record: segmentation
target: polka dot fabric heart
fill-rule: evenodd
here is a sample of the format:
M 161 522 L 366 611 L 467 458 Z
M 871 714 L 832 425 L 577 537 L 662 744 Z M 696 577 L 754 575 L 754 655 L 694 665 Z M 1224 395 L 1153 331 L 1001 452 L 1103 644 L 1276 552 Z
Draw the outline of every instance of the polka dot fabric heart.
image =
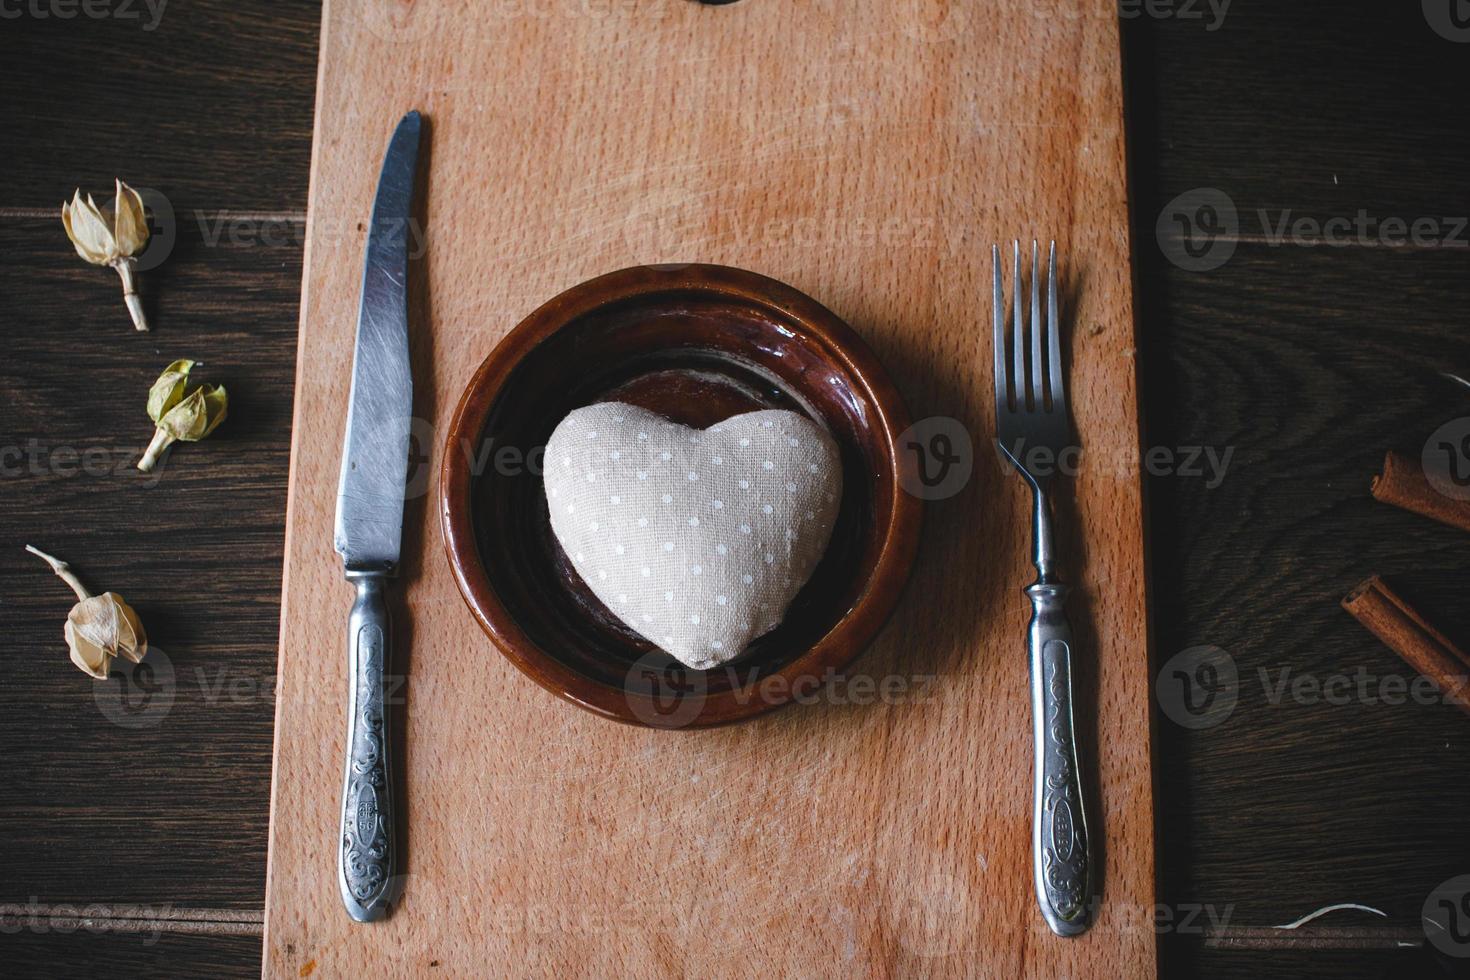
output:
M 575 410 L 557 427 L 547 445 L 544 479 L 552 528 L 574 567 L 596 596 L 626 624 L 688 666 L 707 670 L 737 656 L 752 640 L 778 625 L 791 601 L 813 572 L 830 539 L 841 496 L 841 471 L 837 447 L 820 426 L 790 411 L 768 410 L 739 415 L 704 430 L 690 429 L 632 405 L 604 403 Z

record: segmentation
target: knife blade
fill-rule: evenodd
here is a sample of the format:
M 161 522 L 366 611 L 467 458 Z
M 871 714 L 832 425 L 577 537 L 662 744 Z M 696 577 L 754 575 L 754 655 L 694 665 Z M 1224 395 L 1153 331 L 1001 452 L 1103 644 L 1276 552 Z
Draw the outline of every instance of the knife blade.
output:
M 409 112 L 397 125 L 382 165 L 368 233 L 334 527 L 334 546 L 356 591 L 348 626 L 349 698 L 338 868 L 339 889 L 349 917 L 362 923 L 383 919 L 390 913 L 400 891 L 387 693 L 392 652 L 390 615 L 384 585 L 395 574 L 399 563 L 412 410 L 412 379 L 409 360 L 407 302 L 409 237 L 421 122 L 418 112 Z
M 408 234 L 420 130 L 420 116 L 413 111 L 399 123 L 385 157 L 375 199 L 366 250 L 334 532 L 334 545 L 349 570 L 391 570 L 398 562 L 408 458 L 408 441 L 412 407 L 412 383 L 409 365 L 407 310 Z

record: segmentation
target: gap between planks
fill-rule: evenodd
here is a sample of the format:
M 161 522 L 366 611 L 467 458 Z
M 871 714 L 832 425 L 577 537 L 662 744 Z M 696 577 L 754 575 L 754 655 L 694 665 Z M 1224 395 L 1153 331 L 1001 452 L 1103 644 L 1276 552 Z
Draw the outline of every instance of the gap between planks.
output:
M 1235 245 L 1260 245 L 1279 248 L 1315 248 L 1347 250 L 1353 248 L 1419 251 L 1466 251 L 1470 246 L 1464 243 L 1451 243 L 1443 241 L 1427 241 L 1419 244 L 1411 240 L 1397 241 L 1386 241 L 1370 237 L 1341 241 L 1320 237 L 1311 237 L 1292 241 L 1288 233 L 1280 235 L 1260 233 L 1210 236 L 1211 246 L 1217 243 Z M 1161 245 L 1177 245 L 1194 241 L 1192 236 L 1174 233 L 1158 237 Z
M 0 903 L 0 931 L 11 933 L 23 931 L 60 932 L 236 935 L 259 936 L 263 931 L 264 909 L 239 910 L 210 908 L 178 908 L 165 904 L 53 903 Z
M 1210 948 L 1245 950 L 1331 950 L 1375 950 L 1422 947 L 1425 942 L 1424 932 L 1405 927 L 1383 926 L 1356 927 L 1302 927 L 1291 929 L 1267 926 L 1226 928 L 1206 931 L 1203 938 L 1204 945 Z
M 206 213 L 219 220 L 261 222 L 304 223 L 306 219 L 306 211 L 256 211 L 221 209 L 213 211 L 194 209 L 194 213 Z M 60 219 L 60 206 L 51 208 L 23 207 L 0 207 L 0 219 Z

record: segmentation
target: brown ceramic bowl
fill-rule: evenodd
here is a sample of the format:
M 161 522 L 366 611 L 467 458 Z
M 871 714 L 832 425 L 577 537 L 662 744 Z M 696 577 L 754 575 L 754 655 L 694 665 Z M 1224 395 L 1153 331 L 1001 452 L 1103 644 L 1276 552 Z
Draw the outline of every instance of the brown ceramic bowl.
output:
M 739 721 L 818 692 L 822 684 L 861 652 L 893 610 L 917 549 L 922 505 L 899 485 L 903 454 L 898 437 L 909 424 L 901 400 L 869 348 L 829 310 L 791 287 L 751 272 L 711 265 L 627 268 L 577 285 L 537 309 L 504 338 L 475 373 L 454 414 L 443 459 L 438 503 L 450 564 L 470 610 L 505 656 L 545 689 L 606 718 L 653 727 L 699 727 Z M 610 399 L 639 405 L 683 424 L 705 428 L 737 413 L 770 408 L 794 409 L 825 426 L 841 449 L 844 481 L 842 505 L 827 552 L 779 627 L 758 639 L 737 658 L 711 671 L 686 668 L 621 623 L 583 584 L 552 534 L 538 462 L 553 428 L 574 408 Z

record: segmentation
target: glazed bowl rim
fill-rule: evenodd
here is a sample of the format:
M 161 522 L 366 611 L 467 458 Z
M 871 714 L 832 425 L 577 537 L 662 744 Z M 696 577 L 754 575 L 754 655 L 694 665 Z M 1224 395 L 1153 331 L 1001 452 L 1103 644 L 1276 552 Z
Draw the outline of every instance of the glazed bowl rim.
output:
M 439 474 L 437 504 L 449 565 L 466 606 L 499 651 L 521 671 L 545 689 L 597 715 L 630 724 L 663 728 L 648 721 L 650 704 L 636 711 L 634 701 L 648 700 L 648 695 L 612 687 L 589 677 L 553 656 L 528 636 L 498 594 L 480 553 L 473 499 L 476 478 L 468 454 L 451 449 L 479 439 L 502 390 L 514 371 L 539 345 L 564 328 L 607 306 L 662 293 L 705 293 L 773 310 L 802 326 L 819 343 L 825 357 L 840 364 L 864 398 L 868 429 L 879 435 L 881 468 L 876 483 L 888 486 L 887 512 L 873 514 L 873 525 L 881 530 L 881 543 L 852 606 L 815 643 L 754 684 L 765 692 L 740 687 L 706 694 L 694 722 L 677 727 L 699 728 L 745 720 L 791 702 L 797 680 L 810 676 L 822 683 L 829 673 L 842 670 L 866 648 L 894 610 L 916 555 L 923 503 L 904 489 L 900 476 L 904 462 L 899 437 L 910 425 L 901 397 L 871 350 L 848 325 L 826 308 L 791 286 L 750 271 L 720 265 L 690 264 L 676 266 L 634 266 L 577 283 L 541 305 L 504 336 L 473 373 L 451 417 Z

